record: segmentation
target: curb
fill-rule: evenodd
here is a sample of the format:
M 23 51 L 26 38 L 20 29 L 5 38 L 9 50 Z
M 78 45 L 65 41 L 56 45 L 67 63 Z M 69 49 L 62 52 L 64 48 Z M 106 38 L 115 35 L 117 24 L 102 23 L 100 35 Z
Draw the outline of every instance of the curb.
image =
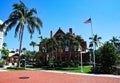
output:
M 67 72 L 57 71 L 45 70 L 41 70 L 39 71 L 47 72 L 58 73 L 67 74 L 78 75 L 91 76 L 104 77 L 109 77 L 116 78 L 120 78 L 120 75 L 114 75 L 102 74 L 91 74 L 81 73 L 77 73 Z

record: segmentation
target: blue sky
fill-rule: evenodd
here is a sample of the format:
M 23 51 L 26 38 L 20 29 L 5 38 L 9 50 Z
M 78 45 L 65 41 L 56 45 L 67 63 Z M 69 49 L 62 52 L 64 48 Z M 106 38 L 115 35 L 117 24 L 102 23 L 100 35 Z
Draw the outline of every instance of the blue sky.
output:
M 64 32 L 68 32 L 69 28 L 73 28 L 73 32 L 77 35 L 81 35 L 87 42 L 89 42 L 89 38 L 91 35 L 91 31 L 90 24 L 84 24 L 83 22 L 89 18 L 90 17 L 91 17 L 93 26 L 93 30 L 94 34 L 97 34 L 102 37 L 102 40 L 100 41 L 104 42 L 107 41 L 113 37 L 111 36 L 115 36 L 119 37 L 120 35 L 120 0 L 22 0 L 27 6 L 29 9 L 32 8 L 36 8 L 38 12 L 37 16 L 39 16 L 43 23 L 43 27 L 41 29 L 41 36 L 42 34 L 43 38 L 48 37 L 49 39 L 50 35 L 50 31 L 52 30 L 54 34 L 61 26 L 61 28 Z M 12 5 L 15 3 L 19 3 L 19 0 L 2 0 L 0 3 L 0 19 L 3 21 L 5 21 L 8 17 L 12 10 Z M 14 38 L 14 29 L 16 27 L 13 27 L 13 28 L 8 34 L 8 35 L 4 37 L 4 42 L 6 42 L 9 49 L 17 49 L 19 48 L 19 44 L 18 37 L 16 38 Z M 28 50 L 32 50 L 32 47 L 28 44 L 32 41 L 34 41 L 38 43 L 40 42 L 40 39 L 38 38 L 39 34 L 36 31 L 31 40 L 27 30 L 25 30 L 24 35 L 23 43 L 23 47 L 27 48 Z M 37 46 L 36 49 L 37 50 L 38 50 Z

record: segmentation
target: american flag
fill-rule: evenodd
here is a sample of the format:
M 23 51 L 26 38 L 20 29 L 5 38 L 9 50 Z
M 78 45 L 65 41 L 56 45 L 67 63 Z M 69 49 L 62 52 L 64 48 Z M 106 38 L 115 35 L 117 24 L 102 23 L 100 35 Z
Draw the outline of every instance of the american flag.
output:
M 84 21 L 84 23 L 91 23 L 91 18 L 89 18 L 89 19 Z

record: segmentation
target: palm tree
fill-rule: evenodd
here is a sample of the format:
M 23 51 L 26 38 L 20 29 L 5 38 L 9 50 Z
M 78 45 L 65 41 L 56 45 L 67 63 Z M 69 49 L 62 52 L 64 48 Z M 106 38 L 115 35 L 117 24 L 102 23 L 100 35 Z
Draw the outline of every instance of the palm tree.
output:
M 82 39 L 81 35 L 78 35 L 75 37 L 75 41 L 76 39 L 79 43 L 81 48 L 81 50 L 86 50 L 86 47 L 81 47 L 82 42 L 85 42 L 83 38 Z
M 65 36 L 67 40 L 67 42 L 66 42 L 69 47 L 69 54 L 70 52 L 69 59 L 68 59 L 70 63 L 71 60 L 71 58 L 72 54 L 71 56 L 72 52 L 71 54 L 72 50 L 73 48 L 74 50 L 74 42 L 72 42 L 76 39 L 74 38 L 73 37 L 71 33 L 67 33 Z
M 22 48 L 23 55 L 24 59 L 24 66 L 26 69 L 26 50 L 27 52 L 26 48 Z
M 47 45 L 47 50 L 50 56 L 49 55 L 49 59 L 48 62 L 49 60 L 49 65 L 52 63 L 53 68 L 54 66 L 54 62 L 55 58 L 54 53 L 56 50 L 56 43 L 57 45 L 56 40 L 55 38 L 50 38 L 49 40 L 48 38 Z M 48 47 L 48 45 L 49 45 L 49 46 Z
M 36 42 L 32 41 L 31 40 L 30 46 L 32 46 L 33 47 L 33 51 L 34 51 L 34 47 L 37 45 Z
M 55 38 L 50 38 L 52 39 L 48 39 L 47 44 L 48 45 L 50 46 L 47 46 L 48 50 L 48 52 L 50 52 L 53 57 L 54 54 L 52 53 L 56 50 L 55 46 L 57 43 Z
M 25 55 L 26 48 L 22 48 L 22 50 L 24 53 Z
M 99 38 L 97 34 L 95 35 L 93 35 L 93 37 L 88 38 L 93 41 L 90 42 L 90 43 L 89 47 L 93 47 L 93 53 L 94 65 L 94 70 L 96 67 L 95 55 L 96 53 L 95 54 L 96 51 L 96 47 L 100 46 L 101 42 L 100 43 L 100 39 L 102 39 L 100 36 Z M 95 52 L 94 50 L 95 48 Z
M 4 41 L 3 46 L 4 48 L 8 46 L 7 45 Z
M 75 55 L 74 62 L 78 62 L 76 63 L 79 64 L 79 56 L 78 51 L 80 44 L 79 40 L 75 39 L 73 42 Z
M 115 46 L 117 46 L 117 44 L 119 41 L 119 39 L 117 37 L 113 36 L 111 40 L 110 38 L 111 43 Z
M 62 62 L 62 56 L 61 55 L 64 44 L 63 40 L 64 42 L 64 36 L 61 34 L 59 34 L 56 38 L 58 46 L 58 49 L 60 53 L 60 62 Z
M 43 39 L 43 37 L 41 36 L 37 37 L 40 39 L 39 45 L 38 43 L 37 46 L 40 46 L 40 44 Z
M 43 45 L 42 50 L 43 53 L 43 49 L 46 53 L 48 50 L 47 44 L 49 39 L 47 38 L 43 38 L 45 39 L 41 39 L 40 45 Z
M 101 44 L 100 39 L 102 39 L 100 36 L 99 38 L 97 34 L 95 35 L 93 35 L 93 37 L 88 38 L 93 41 L 90 42 L 90 43 L 89 47 L 93 47 L 93 43 L 95 45 L 95 49 L 96 51 L 96 47 L 100 46 Z
M 74 38 L 80 42 L 80 43 L 84 41 L 84 39 L 79 35 L 78 35 Z
M 37 37 L 40 38 L 41 41 L 43 38 L 42 36 Z
M 20 42 L 19 49 L 19 55 L 21 55 L 22 42 L 23 38 L 24 30 L 26 24 L 27 24 L 26 29 L 27 27 L 30 34 L 31 39 L 34 32 L 36 28 L 37 29 L 40 35 L 40 27 L 42 27 L 42 22 L 38 17 L 34 16 L 37 12 L 36 9 L 33 8 L 29 10 L 28 9 L 25 4 L 21 1 L 20 0 L 20 4 L 17 3 L 13 4 L 13 10 L 10 15 L 8 19 L 4 22 L 2 26 L 5 26 L 3 25 L 7 24 L 7 26 L 5 34 L 7 35 L 7 32 L 13 28 L 14 26 L 16 27 L 15 30 L 15 36 L 16 38 L 19 31 L 19 38 Z M 20 62 L 20 58 L 18 61 L 18 67 L 20 67 L 19 62 Z

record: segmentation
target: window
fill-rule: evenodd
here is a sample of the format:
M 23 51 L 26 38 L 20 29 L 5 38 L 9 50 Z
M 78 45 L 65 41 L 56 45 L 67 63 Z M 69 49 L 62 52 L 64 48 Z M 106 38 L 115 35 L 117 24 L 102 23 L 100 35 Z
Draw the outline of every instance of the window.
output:
M 65 51 L 69 51 L 69 47 L 67 45 L 65 48 Z

